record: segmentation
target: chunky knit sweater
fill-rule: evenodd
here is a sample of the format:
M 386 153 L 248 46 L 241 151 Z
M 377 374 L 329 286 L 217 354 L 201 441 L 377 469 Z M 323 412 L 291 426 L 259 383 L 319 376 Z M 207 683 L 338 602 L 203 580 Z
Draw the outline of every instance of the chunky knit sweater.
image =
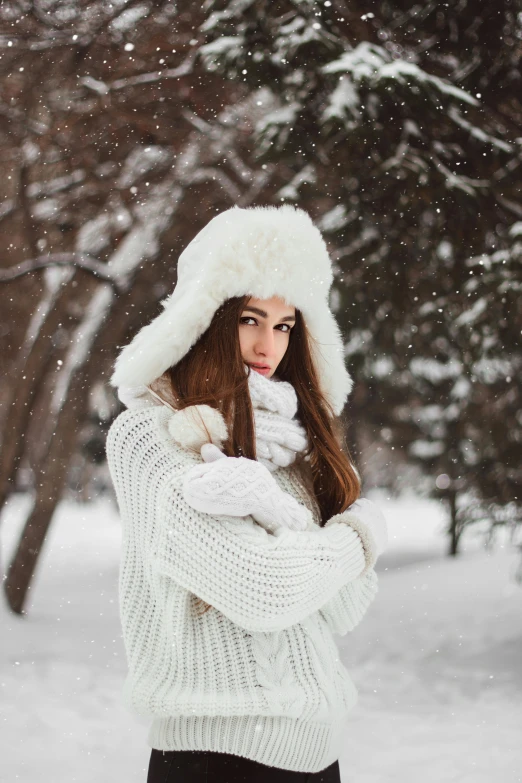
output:
M 345 635 L 359 623 L 377 592 L 377 577 L 356 520 L 347 513 L 334 516 L 322 529 L 307 462 L 293 463 L 272 472 L 280 487 L 310 509 L 315 525 L 305 531 L 282 530 L 276 537 L 255 523 L 252 517 L 239 518 L 196 512 L 183 498 L 182 485 L 185 472 L 202 461 L 198 451 L 175 440 L 170 408 L 150 402 L 120 413 L 110 429 L 105 447 L 121 514 L 123 533 L 119 589 L 121 618 L 128 668 L 122 696 L 128 708 L 152 719 L 148 739 L 150 747 L 166 750 L 208 750 L 235 754 L 275 767 L 313 774 L 338 759 L 345 737 L 344 719 L 357 700 L 357 691 L 340 658 L 333 634 Z M 201 615 L 199 597 L 213 608 Z

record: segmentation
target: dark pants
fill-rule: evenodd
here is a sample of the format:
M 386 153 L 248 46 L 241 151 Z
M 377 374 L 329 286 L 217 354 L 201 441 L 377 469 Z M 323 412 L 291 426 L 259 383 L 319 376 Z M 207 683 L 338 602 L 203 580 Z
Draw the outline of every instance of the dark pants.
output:
M 341 783 L 338 760 L 318 773 L 295 772 L 268 766 L 255 761 L 231 754 L 208 751 L 164 751 L 152 749 L 149 765 L 147 783 Z

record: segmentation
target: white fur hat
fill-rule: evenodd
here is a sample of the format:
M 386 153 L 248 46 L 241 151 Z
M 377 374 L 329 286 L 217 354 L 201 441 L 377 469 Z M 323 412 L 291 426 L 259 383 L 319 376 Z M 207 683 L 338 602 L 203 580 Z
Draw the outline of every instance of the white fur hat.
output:
M 247 295 L 262 299 L 278 296 L 301 311 L 312 338 L 312 355 L 323 392 L 338 416 L 353 385 L 345 366 L 343 340 L 338 326 L 328 304 L 328 297 L 333 278 L 331 263 L 323 237 L 306 212 L 292 205 L 278 206 L 240 208 L 236 206 L 217 215 L 201 230 L 180 255 L 178 263 L 178 279 L 174 292 L 161 303 L 165 310 L 138 332 L 130 343 L 119 353 L 110 382 L 114 387 L 149 385 L 184 356 L 208 327 L 217 309 L 230 297 Z

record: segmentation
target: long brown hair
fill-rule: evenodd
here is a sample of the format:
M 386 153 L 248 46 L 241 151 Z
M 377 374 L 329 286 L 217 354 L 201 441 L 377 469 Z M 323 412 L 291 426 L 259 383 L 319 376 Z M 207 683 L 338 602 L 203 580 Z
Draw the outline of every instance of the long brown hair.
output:
M 207 329 L 181 360 L 167 371 L 152 387 L 179 409 L 198 404 L 206 404 L 220 410 L 226 422 L 229 436 L 222 448 L 228 456 L 241 456 L 256 459 L 254 417 L 248 389 L 248 379 L 241 354 L 238 332 L 239 320 L 251 296 L 229 298 L 220 306 Z M 344 438 L 342 421 L 334 415 L 331 406 L 322 394 L 310 347 L 312 339 L 301 312 L 296 308 L 296 321 L 291 331 L 287 350 L 276 371 L 277 378 L 292 383 L 298 398 L 297 416 L 307 432 L 309 447 L 299 460 L 309 454 L 313 486 L 321 517 L 321 527 L 332 516 L 343 511 L 360 496 L 360 480 L 354 467 Z

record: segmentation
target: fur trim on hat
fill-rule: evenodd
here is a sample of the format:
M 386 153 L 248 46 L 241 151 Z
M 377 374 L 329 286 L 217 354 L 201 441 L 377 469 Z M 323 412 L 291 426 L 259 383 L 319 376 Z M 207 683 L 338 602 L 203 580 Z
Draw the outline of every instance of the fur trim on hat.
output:
M 181 446 L 199 451 L 203 444 L 211 442 L 220 448 L 228 436 L 226 423 L 220 411 L 205 404 L 189 406 L 173 414 L 169 419 L 168 428 L 171 435 Z
M 118 356 L 110 382 L 114 387 L 148 385 L 183 358 L 208 327 L 216 311 L 228 298 L 246 295 L 262 299 L 278 296 L 301 311 L 311 337 L 312 358 L 318 374 L 321 390 L 337 415 L 341 412 L 353 384 L 345 365 L 343 338 L 327 300 L 333 279 L 331 263 L 323 237 L 307 212 L 289 204 L 278 206 L 240 208 L 236 206 L 217 215 L 196 236 L 183 251 L 178 262 L 178 279 L 174 292 L 161 303 L 164 311 L 140 331 Z

